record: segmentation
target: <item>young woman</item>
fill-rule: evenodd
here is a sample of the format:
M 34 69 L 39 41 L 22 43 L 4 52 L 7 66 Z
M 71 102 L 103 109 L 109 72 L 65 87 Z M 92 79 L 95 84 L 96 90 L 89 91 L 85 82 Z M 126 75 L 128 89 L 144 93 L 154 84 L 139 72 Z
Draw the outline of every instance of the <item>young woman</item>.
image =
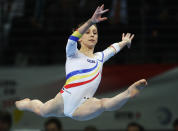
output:
M 132 39 L 135 37 L 129 33 L 122 35 L 122 41 L 117 43 L 113 44 L 102 52 L 93 53 L 96 44 L 98 40 L 98 36 L 97 29 L 95 24 L 108 19 L 100 16 L 109 10 L 108 9 L 104 10 L 104 5 L 98 7 L 92 17 L 85 23 L 81 26 L 69 37 L 66 49 L 66 82 L 64 86 L 54 99 L 52 99 L 44 103 L 38 100 L 31 100 L 27 98 L 23 100 L 16 102 L 16 107 L 21 110 L 26 110 L 31 111 L 41 116 L 46 117 L 52 116 L 61 117 L 70 117 L 73 119 L 82 121 L 84 120 L 88 120 L 92 119 L 96 117 L 105 111 L 110 111 L 117 110 L 123 106 L 129 99 L 137 95 L 143 87 L 147 85 L 147 83 L 145 79 L 140 80 L 131 85 L 126 91 L 111 98 L 107 98 L 99 99 L 93 97 L 99 85 L 101 78 L 102 67 L 105 61 L 106 61 L 121 50 L 126 45 L 130 47 Z M 77 49 L 77 42 L 79 42 L 81 46 L 80 50 Z

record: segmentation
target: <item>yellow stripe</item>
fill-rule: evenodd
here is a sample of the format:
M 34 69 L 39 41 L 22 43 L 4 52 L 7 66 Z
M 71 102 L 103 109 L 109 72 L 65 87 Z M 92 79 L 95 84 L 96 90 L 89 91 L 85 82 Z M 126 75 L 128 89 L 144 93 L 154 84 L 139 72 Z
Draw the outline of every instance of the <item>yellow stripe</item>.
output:
M 98 71 L 101 65 L 101 63 L 94 72 L 90 74 L 84 75 L 80 76 L 82 75 L 74 76 L 72 77 L 67 80 L 65 84 L 66 85 L 76 80 L 77 80 L 89 77 L 95 75 Z
M 81 38 L 82 37 L 82 33 L 81 35 L 78 31 L 76 31 L 71 35 L 79 38 Z

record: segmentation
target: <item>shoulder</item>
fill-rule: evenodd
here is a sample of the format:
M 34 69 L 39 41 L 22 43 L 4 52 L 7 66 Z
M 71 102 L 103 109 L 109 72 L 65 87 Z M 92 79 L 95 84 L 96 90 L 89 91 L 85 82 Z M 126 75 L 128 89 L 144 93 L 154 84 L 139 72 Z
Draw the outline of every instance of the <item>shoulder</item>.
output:
M 104 53 L 102 52 L 96 52 L 95 55 L 98 60 L 102 62 L 103 62 L 104 57 Z

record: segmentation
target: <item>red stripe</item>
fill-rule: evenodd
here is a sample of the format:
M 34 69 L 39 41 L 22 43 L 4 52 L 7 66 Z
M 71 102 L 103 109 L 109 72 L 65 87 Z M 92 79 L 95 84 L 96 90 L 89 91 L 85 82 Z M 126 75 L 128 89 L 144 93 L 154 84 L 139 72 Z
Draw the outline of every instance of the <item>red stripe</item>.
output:
M 114 46 L 111 45 L 110 47 L 112 47 L 115 51 L 116 54 L 117 52 L 117 51 Z
M 66 89 L 74 87 L 83 85 L 88 83 L 94 80 L 95 79 L 96 79 L 100 72 L 98 72 L 98 74 L 93 78 L 87 81 L 82 82 L 78 83 L 69 84 L 63 87 L 67 88 Z
M 64 92 L 61 88 L 60 93 L 62 94 Z

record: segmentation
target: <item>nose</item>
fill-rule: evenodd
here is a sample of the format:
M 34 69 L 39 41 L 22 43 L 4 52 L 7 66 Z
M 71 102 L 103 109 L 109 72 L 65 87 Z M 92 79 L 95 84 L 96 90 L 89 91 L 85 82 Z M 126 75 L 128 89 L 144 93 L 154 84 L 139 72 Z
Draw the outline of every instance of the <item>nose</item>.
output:
M 94 33 L 92 31 L 91 36 L 94 37 Z

